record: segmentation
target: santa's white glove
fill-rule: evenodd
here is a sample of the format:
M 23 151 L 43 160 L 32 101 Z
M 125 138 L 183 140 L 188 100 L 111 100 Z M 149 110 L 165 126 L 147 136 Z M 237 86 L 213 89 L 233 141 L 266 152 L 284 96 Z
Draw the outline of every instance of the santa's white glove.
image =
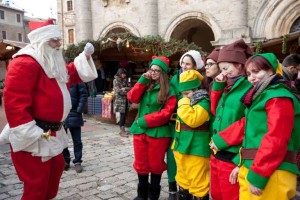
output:
M 86 56 L 91 56 L 94 52 L 94 46 L 90 43 L 89 42 L 85 45 L 84 50 L 84 52 Z

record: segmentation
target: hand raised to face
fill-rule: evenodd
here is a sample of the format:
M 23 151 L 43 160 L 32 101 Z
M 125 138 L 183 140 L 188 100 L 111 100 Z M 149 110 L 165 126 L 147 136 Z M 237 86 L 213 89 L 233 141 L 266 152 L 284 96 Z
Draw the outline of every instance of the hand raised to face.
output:
M 219 74 L 219 75 L 215 77 L 215 81 L 218 82 L 226 82 L 228 78 L 227 75 L 226 75 L 222 73 Z
M 148 71 L 142 74 L 142 76 L 148 79 L 151 79 L 151 70 L 148 70 Z

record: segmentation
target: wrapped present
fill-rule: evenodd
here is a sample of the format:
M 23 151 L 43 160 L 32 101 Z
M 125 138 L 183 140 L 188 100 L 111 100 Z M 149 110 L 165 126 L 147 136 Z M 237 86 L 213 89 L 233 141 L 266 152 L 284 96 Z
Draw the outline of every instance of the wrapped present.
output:
M 112 101 L 112 98 L 108 98 L 104 97 L 103 99 L 102 97 L 102 117 L 105 118 L 111 118 L 112 116 L 112 109 L 113 111 L 112 107 L 113 105 Z
M 98 95 L 95 97 L 94 106 L 94 114 L 97 115 L 102 115 L 102 101 L 103 95 Z
M 91 115 L 95 114 L 95 97 L 88 97 L 88 114 L 92 114 Z

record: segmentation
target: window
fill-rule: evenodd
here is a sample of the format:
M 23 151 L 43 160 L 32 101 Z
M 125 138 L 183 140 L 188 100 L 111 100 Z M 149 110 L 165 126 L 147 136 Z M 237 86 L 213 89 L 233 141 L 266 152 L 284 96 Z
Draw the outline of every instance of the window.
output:
M 20 42 L 24 41 L 21 39 L 23 39 L 22 34 L 23 33 L 18 33 L 18 41 L 22 41 Z
M 18 24 L 19 23 L 21 22 L 21 15 L 20 14 L 16 14 Z
M 0 19 L 4 19 L 3 20 L 5 19 L 4 12 L 3 10 L 0 10 Z
M 74 29 L 69 29 L 68 32 L 68 40 L 69 44 L 73 44 L 74 42 Z
M 67 11 L 69 11 L 73 10 L 72 1 L 67 1 Z
M 6 36 L 6 31 L 2 31 L 2 39 L 7 39 Z

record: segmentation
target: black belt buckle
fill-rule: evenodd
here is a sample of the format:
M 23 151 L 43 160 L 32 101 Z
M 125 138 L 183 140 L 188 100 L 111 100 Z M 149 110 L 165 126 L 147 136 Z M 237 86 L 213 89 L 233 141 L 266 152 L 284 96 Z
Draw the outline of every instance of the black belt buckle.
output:
M 46 132 L 50 130 L 50 131 L 54 131 L 54 132 L 58 131 L 62 128 L 63 124 L 63 122 L 53 122 L 38 120 L 34 120 L 36 121 L 36 125 L 38 126 Z

